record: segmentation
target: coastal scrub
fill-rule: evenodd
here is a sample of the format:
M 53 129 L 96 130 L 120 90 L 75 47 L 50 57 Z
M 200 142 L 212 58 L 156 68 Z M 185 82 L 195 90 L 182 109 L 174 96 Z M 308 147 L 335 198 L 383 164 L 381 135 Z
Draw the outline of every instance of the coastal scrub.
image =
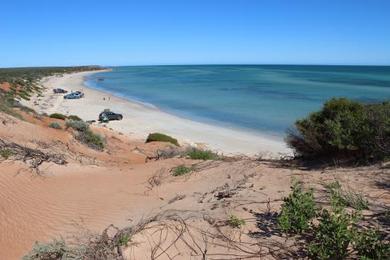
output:
M 390 159 L 390 102 L 367 104 L 362 103 L 343 98 L 335 98 L 326 102 L 320 111 L 312 113 L 306 118 L 296 121 L 294 129 L 290 130 L 286 139 L 287 144 L 295 151 L 296 155 L 306 159 L 322 160 L 344 162 L 371 163 L 388 160 Z
M 160 133 L 152 133 L 150 134 L 149 134 L 146 140 L 146 143 L 153 142 L 157 142 L 155 141 L 162 142 L 168 142 L 173 144 L 177 146 L 179 146 L 178 140 L 170 136 Z

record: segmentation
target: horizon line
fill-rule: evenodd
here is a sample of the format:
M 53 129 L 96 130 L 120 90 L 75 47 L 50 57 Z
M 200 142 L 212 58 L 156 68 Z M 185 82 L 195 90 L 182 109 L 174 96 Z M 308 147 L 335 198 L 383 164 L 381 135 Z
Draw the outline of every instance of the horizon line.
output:
M 146 64 L 124 65 L 110 65 L 88 64 L 66 65 L 50 65 L 28 66 L 10 66 L 0 67 L 0 69 L 24 68 L 39 68 L 62 67 L 74 67 L 89 66 L 112 67 L 136 67 L 159 66 L 341 66 L 370 67 L 390 67 L 390 64 L 320 64 L 316 63 L 312 64 L 308 63 L 190 63 L 166 64 L 162 63 L 160 64 Z

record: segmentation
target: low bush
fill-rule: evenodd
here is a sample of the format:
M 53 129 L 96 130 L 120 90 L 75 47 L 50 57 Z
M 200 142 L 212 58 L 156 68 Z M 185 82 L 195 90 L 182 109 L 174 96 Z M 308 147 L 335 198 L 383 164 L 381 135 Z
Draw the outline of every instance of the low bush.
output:
M 314 228 L 314 239 L 309 243 L 308 250 L 309 256 L 313 259 L 345 259 L 348 255 L 348 248 L 353 238 L 352 225 L 355 223 L 356 217 L 347 213 L 343 207 L 335 208 L 331 212 L 324 208 L 319 215 L 319 222 L 318 226 Z
M 284 203 L 283 202 L 281 212 L 278 218 L 278 222 L 279 226 L 284 232 L 289 233 L 301 233 L 309 228 L 311 220 L 316 216 L 316 208 L 312 189 L 309 191 L 304 191 L 301 185 L 296 181 L 294 181 L 292 187 L 292 193 L 287 197 L 283 199 Z
M 50 128 L 58 129 L 62 129 L 61 125 L 57 122 L 51 122 L 49 125 Z
M 103 150 L 105 146 L 105 142 L 104 138 L 100 135 L 95 133 L 89 129 L 89 125 L 85 122 L 84 121 L 72 120 L 67 120 L 66 123 L 66 128 L 71 128 L 77 131 L 76 139 L 94 149 L 99 150 Z
M 5 159 L 7 159 L 13 155 L 14 153 L 11 149 L 7 148 L 2 148 L 4 149 L 0 149 L 0 156 Z
M 215 160 L 219 159 L 219 158 L 218 154 L 215 153 L 210 150 L 203 150 L 195 148 L 192 148 L 187 154 L 187 155 L 190 159 L 199 160 Z
M 300 238 L 306 240 L 307 245 L 305 249 L 308 257 L 311 259 L 345 259 L 349 258 L 358 259 L 389 259 L 390 255 L 390 243 L 386 239 L 386 234 L 381 234 L 378 229 L 364 228 L 365 224 L 361 214 L 362 205 L 354 211 L 346 207 L 352 207 L 357 205 L 351 202 L 356 200 L 346 196 L 341 186 L 338 182 L 333 182 L 327 185 L 327 189 L 330 194 L 330 207 L 324 208 L 317 214 L 315 208 L 315 204 L 313 196 L 313 191 L 308 192 L 304 192 L 297 182 L 293 182 L 292 192 L 284 201 L 281 212 L 278 217 L 278 221 L 280 228 L 288 233 L 301 233 Z M 363 196 L 359 195 L 362 201 L 366 201 Z
M 97 150 L 103 150 L 105 146 L 105 142 L 104 138 L 100 135 L 93 132 L 89 129 L 87 129 L 87 130 L 79 132 L 77 136 L 77 139 L 81 142 L 86 144 L 90 147 Z
M 240 228 L 246 224 L 245 220 L 243 219 L 241 219 L 234 215 L 230 215 L 228 221 L 227 219 L 227 223 L 230 227 L 235 228 Z
M 78 131 L 83 132 L 88 130 L 89 129 L 89 125 L 85 122 L 84 121 L 72 120 L 67 120 L 65 125 L 66 125 L 67 130 L 69 128 L 71 128 Z
M 30 253 L 22 258 L 24 260 L 40 260 L 61 259 L 69 259 L 68 256 L 68 252 L 69 250 L 66 244 L 63 240 L 54 240 L 53 242 L 45 244 L 41 243 L 36 243 Z
M 81 118 L 76 115 L 71 115 L 67 117 L 69 119 L 67 120 L 79 121 L 83 121 Z
M 291 148 L 295 150 L 296 155 L 306 159 L 321 159 L 365 163 L 369 163 L 386 160 L 390 159 L 390 102 L 379 103 L 375 104 L 365 104 L 353 101 L 343 98 L 333 99 L 326 102 L 320 111 L 312 113 L 306 118 L 296 121 L 294 129 L 289 130 L 286 141 Z
M 173 168 L 172 173 L 173 176 L 180 176 L 190 173 L 192 171 L 192 167 L 188 167 L 184 165 L 180 165 L 180 166 Z
M 63 120 L 65 120 L 67 117 L 65 115 L 58 113 L 52 113 L 54 114 L 50 114 L 49 117 L 52 118 Z
M 357 251 L 359 256 L 361 256 L 361 259 L 390 259 L 390 245 L 389 241 L 385 242 L 384 235 L 377 230 L 365 230 L 361 231 L 357 231 L 354 237 L 354 249 Z
M 118 243 L 120 246 L 124 246 L 128 245 L 128 244 L 131 240 L 131 239 L 130 235 L 126 234 L 124 234 L 120 236 Z
M 146 140 L 146 143 L 158 141 L 161 142 L 168 142 L 173 144 L 177 146 L 179 146 L 178 140 L 170 136 L 160 133 L 152 133 L 150 134 L 149 134 Z

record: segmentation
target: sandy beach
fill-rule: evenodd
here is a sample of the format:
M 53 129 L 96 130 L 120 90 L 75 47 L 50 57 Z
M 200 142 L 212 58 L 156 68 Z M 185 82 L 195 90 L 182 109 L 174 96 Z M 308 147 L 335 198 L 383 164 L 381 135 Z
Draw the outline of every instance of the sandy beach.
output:
M 172 136 L 178 139 L 182 143 L 204 147 L 214 150 L 227 155 L 238 154 L 242 154 L 252 156 L 260 154 L 267 157 L 275 157 L 281 154 L 290 154 L 291 152 L 282 141 L 270 136 L 212 125 L 194 121 L 179 117 L 162 111 L 152 106 L 114 96 L 108 93 L 89 88 L 84 83 L 84 78 L 89 75 L 97 72 L 79 72 L 81 73 L 66 74 L 62 77 L 52 76 L 44 79 L 42 82 L 46 89 L 40 97 L 36 96 L 32 97 L 30 101 L 23 103 L 40 113 L 45 113 L 49 114 L 57 112 L 67 115 L 75 114 L 86 120 L 96 120 L 99 113 L 106 109 L 123 114 L 123 121 L 112 121 L 104 126 L 111 128 L 133 138 L 145 140 L 148 134 L 154 132 L 161 132 Z M 53 88 L 61 88 L 71 91 L 79 90 L 85 92 L 85 97 L 77 100 L 67 100 L 63 98 L 63 94 L 53 94 Z

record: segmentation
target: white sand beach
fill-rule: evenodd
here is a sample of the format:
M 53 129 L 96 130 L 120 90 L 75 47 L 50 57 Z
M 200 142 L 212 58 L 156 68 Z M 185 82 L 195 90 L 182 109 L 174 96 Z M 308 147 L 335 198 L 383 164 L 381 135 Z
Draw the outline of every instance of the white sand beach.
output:
M 123 114 L 123 120 L 119 121 L 112 121 L 107 124 L 95 124 L 97 125 L 109 127 L 124 134 L 137 139 L 145 139 L 149 133 L 155 132 L 159 132 L 167 134 L 177 138 L 179 142 L 205 147 L 228 155 L 235 154 L 242 154 L 251 156 L 260 154 L 267 157 L 275 157 L 281 154 L 291 154 L 291 150 L 283 142 L 268 136 L 194 121 L 176 116 L 162 111 L 154 107 L 137 102 L 117 97 L 111 94 L 89 88 L 84 83 L 84 77 L 97 72 L 81 72 L 60 76 L 53 76 L 46 78 L 42 82 L 46 89 L 40 97 L 36 96 L 32 97 L 30 101 L 23 101 L 23 103 L 40 113 L 45 113 L 49 114 L 57 112 L 67 115 L 77 115 L 86 120 L 96 120 L 100 112 L 107 109 Z M 79 90 L 85 92 L 85 97 L 77 100 L 67 100 L 63 98 L 63 94 L 53 94 L 53 88 L 61 88 L 71 91 Z

